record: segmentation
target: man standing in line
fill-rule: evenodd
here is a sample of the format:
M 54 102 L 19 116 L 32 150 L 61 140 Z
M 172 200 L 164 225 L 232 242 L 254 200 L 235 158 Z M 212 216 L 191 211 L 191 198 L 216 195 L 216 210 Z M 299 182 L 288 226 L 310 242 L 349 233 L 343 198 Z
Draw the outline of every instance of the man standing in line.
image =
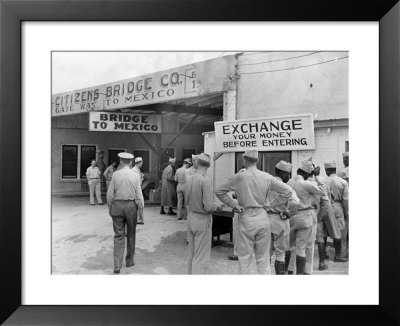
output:
M 116 162 L 114 161 L 112 161 L 109 167 L 105 170 L 104 174 L 103 174 L 106 180 L 106 181 L 107 191 L 112 178 L 112 174 L 115 172 L 116 168 Z
M 140 180 L 138 174 L 131 171 L 130 166 L 134 157 L 132 154 L 123 152 L 118 154 L 120 158 L 120 164 L 121 168 L 113 174 L 107 193 L 107 202 L 111 218 L 112 216 L 114 233 L 114 274 L 119 274 L 122 267 L 125 242 L 125 227 L 126 225 L 127 237 L 126 267 L 134 266 L 135 241 L 136 235 L 137 213 L 138 209 L 144 207 L 144 201 L 140 185 Z
M 348 183 L 344 179 L 340 178 L 336 175 L 336 163 L 329 163 L 325 165 L 325 170 L 328 177 L 326 180 L 326 182 L 330 189 L 333 197 L 334 203 L 334 214 L 338 223 L 340 229 L 341 235 L 341 246 L 340 253 L 336 252 L 334 262 L 345 262 L 348 260 L 347 245 L 348 222 L 349 200 L 349 188 Z
M 141 168 L 143 164 L 143 159 L 140 157 L 136 157 L 134 161 L 135 161 L 135 165 L 132 167 L 132 171 L 138 174 L 138 175 L 140 179 L 140 185 L 142 185 L 143 179 L 143 175 L 141 172 Z M 138 219 L 137 220 L 137 224 L 144 224 L 144 219 L 143 208 L 138 208 L 138 212 L 137 215 Z
M 306 247 L 313 241 L 315 241 L 316 231 L 316 227 L 314 233 L 313 227 L 317 219 L 314 206 L 315 196 L 325 196 L 325 190 L 316 176 L 317 185 L 307 179 L 311 176 L 314 169 L 310 158 L 309 160 L 302 161 L 295 177 L 289 180 L 288 183 L 295 191 L 300 202 L 298 211 L 290 220 L 290 245 L 297 248 L 295 249 L 296 257 L 296 274 L 302 275 L 305 274 L 306 260 Z
M 186 178 L 186 172 L 190 165 L 190 159 L 186 158 L 183 162 L 183 166 L 181 168 L 177 169 L 174 179 L 178 184 L 177 187 L 177 210 L 178 220 L 186 219 L 186 210 L 184 207 L 184 197 Z
M 90 193 L 90 205 L 95 205 L 94 196 L 94 194 L 96 194 L 96 198 L 99 205 L 103 205 L 103 203 L 101 197 L 100 180 L 101 172 L 97 166 L 96 167 L 96 162 L 97 161 L 93 160 L 91 162 L 91 166 L 87 168 L 86 175 L 88 182 L 89 189 Z
M 190 177 L 194 174 L 197 168 L 197 157 L 200 155 L 193 155 L 192 153 L 192 166 L 187 169 L 186 172 L 186 183 Z
M 211 159 L 209 155 L 202 153 L 197 160 L 197 169 L 191 178 L 187 181 L 185 189 L 185 203 L 188 213 L 188 220 L 187 224 L 188 230 L 188 247 L 187 251 L 188 263 L 188 274 L 206 274 L 209 268 L 211 252 L 212 228 L 212 213 L 220 208 L 214 201 L 213 190 L 211 180 L 207 177 L 206 172 L 210 164 Z
M 346 180 L 349 184 L 349 152 L 344 152 L 343 155 L 343 163 L 345 167 L 339 174 L 339 177 Z
M 273 239 L 273 246 L 275 250 L 275 275 L 285 275 L 285 254 L 290 248 L 290 229 L 289 218 L 295 214 L 298 208 L 299 200 L 294 190 L 291 188 L 291 196 L 288 203 L 285 205 L 279 203 L 275 204 L 275 198 L 279 195 L 273 191 L 269 192 L 267 197 L 268 205 L 268 215 L 271 219 L 271 231 Z M 275 171 L 276 179 L 287 184 L 290 178 L 292 169 L 292 164 L 291 164 L 282 160 L 275 165 Z
M 160 214 L 165 215 L 164 206 L 169 206 L 168 215 L 175 215 L 177 214 L 173 211 L 173 207 L 176 207 L 177 200 L 176 195 L 176 190 L 174 182 L 174 168 L 176 160 L 175 158 L 169 158 L 169 164 L 164 170 L 162 174 L 162 184 L 161 205 Z
M 270 274 L 270 249 L 271 237 L 270 220 L 266 212 L 267 202 L 267 196 L 270 191 L 274 191 L 278 194 L 275 200 L 276 205 L 286 204 L 292 195 L 292 191 L 290 187 L 267 173 L 257 169 L 258 156 L 258 152 L 254 150 L 247 150 L 243 156 L 245 171 L 237 173 L 217 188 L 216 194 L 220 201 L 234 209 L 234 211 L 239 212 L 238 231 L 238 238 L 236 244 L 239 263 L 239 274 L 249 274 L 252 253 L 255 252 L 257 268 L 259 274 Z M 237 196 L 238 204 L 227 194 L 233 190 Z
M 104 173 L 106 169 L 106 165 L 103 160 L 103 156 L 100 156 L 97 162 L 97 166 L 101 173 L 100 177 L 101 185 L 101 191 L 106 191 L 106 180 L 104 176 Z

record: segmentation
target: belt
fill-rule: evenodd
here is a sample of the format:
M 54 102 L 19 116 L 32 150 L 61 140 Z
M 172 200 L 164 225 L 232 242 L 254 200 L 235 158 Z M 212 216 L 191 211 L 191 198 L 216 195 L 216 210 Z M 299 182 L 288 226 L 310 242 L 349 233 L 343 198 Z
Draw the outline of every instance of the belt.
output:
M 335 202 L 342 203 L 342 201 L 336 200 L 333 201 Z
M 316 208 L 311 207 L 313 208 L 302 208 L 300 209 L 299 207 L 298 211 L 314 210 Z
M 275 214 L 280 215 L 280 213 L 278 212 L 271 211 L 267 211 L 267 214 Z
M 95 179 L 100 179 L 98 178 L 89 178 L 90 180 Z

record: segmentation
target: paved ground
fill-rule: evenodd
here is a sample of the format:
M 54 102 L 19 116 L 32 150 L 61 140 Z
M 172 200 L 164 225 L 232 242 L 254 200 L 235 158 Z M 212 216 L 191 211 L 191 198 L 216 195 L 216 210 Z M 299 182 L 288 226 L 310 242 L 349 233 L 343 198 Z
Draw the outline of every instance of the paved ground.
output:
M 108 214 L 107 206 L 90 206 L 87 197 L 67 197 L 53 196 L 52 203 L 52 270 L 54 274 L 112 274 L 113 270 L 113 236 L 112 221 Z M 185 254 L 186 246 L 186 226 L 185 221 L 177 221 L 175 216 L 159 215 L 159 207 L 151 206 L 144 209 L 145 224 L 137 227 L 135 266 L 122 269 L 121 273 L 128 274 L 186 274 Z M 227 236 L 221 244 L 213 247 L 212 252 L 210 274 L 237 274 L 237 261 L 228 261 L 227 256 L 233 251 Z M 329 269 L 323 272 L 317 270 L 318 259 L 317 254 L 314 263 L 314 274 L 347 274 L 348 268 L 348 263 L 334 263 L 331 259 L 328 263 Z M 255 265 L 253 257 L 252 273 L 255 273 Z M 330 248 L 331 257 L 333 257 L 334 249 Z

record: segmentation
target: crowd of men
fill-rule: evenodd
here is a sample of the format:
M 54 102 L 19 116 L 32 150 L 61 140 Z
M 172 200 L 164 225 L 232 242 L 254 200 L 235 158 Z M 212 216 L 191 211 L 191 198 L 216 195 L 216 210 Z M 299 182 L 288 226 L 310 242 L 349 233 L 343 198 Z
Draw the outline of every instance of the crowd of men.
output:
M 228 206 L 235 214 L 233 226 L 234 238 L 234 251 L 237 256 L 239 274 L 249 274 L 253 254 L 254 253 L 258 274 L 270 274 L 271 254 L 275 257 L 275 274 L 312 274 L 315 242 L 317 243 L 319 258 L 319 270 L 328 269 L 326 247 L 328 236 L 333 239 L 335 251 L 334 261 L 339 263 L 348 261 L 348 184 L 349 180 L 348 161 L 348 153 L 344 153 L 343 160 L 346 168 L 337 176 L 335 162 L 326 162 L 324 166 L 327 178 L 320 177 L 320 168 L 315 166 L 310 158 L 301 162 L 294 176 L 292 163 L 281 161 L 275 166 L 275 176 L 257 169 L 258 151 L 250 150 L 243 154 L 243 169 L 217 187 L 214 194 L 212 183 L 207 174 L 211 161 L 210 155 L 203 153 L 184 159 L 182 167 L 175 171 L 176 160 L 172 157 L 162 174 L 161 214 L 176 215 L 172 207 L 177 207 L 177 219 L 187 219 L 187 274 L 204 274 L 208 272 L 211 258 L 212 226 L 213 213 Z M 120 153 L 120 167 L 112 173 L 108 183 L 107 202 L 114 229 L 114 273 L 119 273 L 122 267 L 125 239 L 125 227 L 127 240 L 126 267 L 134 266 L 135 239 L 137 219 L 143 217 L 144 200 L 141 189 L 140 158 L 135 159 L 137 168 L 132 168 L 133 155 L 128 153 Z M 88 181 L 95 175 L 93 161 L 92 166 L 88 168 Z M 168 212 L 164 212 L 164 207 L 168 207 Z

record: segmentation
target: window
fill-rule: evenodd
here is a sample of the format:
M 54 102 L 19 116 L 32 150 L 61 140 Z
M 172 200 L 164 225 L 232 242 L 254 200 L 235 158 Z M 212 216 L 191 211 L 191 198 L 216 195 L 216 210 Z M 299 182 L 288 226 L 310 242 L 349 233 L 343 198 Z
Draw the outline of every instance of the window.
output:
M 173 148 L 167 148 L 163 153 L 161 157 L 161 165 L 162 165 L 169 162 L 169 158 L 174 158 L 175 156 L 175 149 Z
M 77 173 L 78 151 L 78 146 L 76 145 L 63 145 L 62 148 L 62 178 L 71 179 L 76 179 L 77 177 Z
M 196 154 L 196 150 L 194 149 L 183 149 L 182 152 L 182 160 L 186 159 L 187 158 L 191 158 L 193 153 L 194 156 Z
M 86 170 L 90 165 L 92 160 L 96 160 L 96 155 L 97 145 L 62 145 L 61 162 L 61 178 L 64 179 L 77 179 L 77 180 L 86 178 Z
M 86 172 L 87 168 L 91 165 L 91 161 L 96 159 L 96 146 L 86 146 L 82 145 L 80 153 L 81 153 L 80 162 L 80 177 L 82 178 L 86 178 Z
M 116 167 L 118 167 L 120 162 L 120 158 L 119 158 L 118 154 L 126 151 L 123 149 L 111 149 L 109 150 L 108 151 L 108 162 L 107 167 L 111 165 L 112 162 L 116 162 Z
M 142 173 L 149 172 L 150 170 L 150 151 L 148 150 L 137 150 L 133 151 L 134 158 L 138 157 L 142 157 L 143 161 L 142 168 L 141 166 L 141 171 Z
M 345 141 L 345 152 L 349 152 L 349 141 Z
M 275 175 L 275 167 L 277 163 L 281 160 L 283 160 L 287 162 L 291 162 L 291 152 L 278 151 L 276 152 L 258 152 L 259 160 L 257 164 L 257 168 L 272 175 Z M 236 152 L 236 160 L 235 171 L 238 172 L 243 166 L 243 160 L 242 160 L 244 152 Z

